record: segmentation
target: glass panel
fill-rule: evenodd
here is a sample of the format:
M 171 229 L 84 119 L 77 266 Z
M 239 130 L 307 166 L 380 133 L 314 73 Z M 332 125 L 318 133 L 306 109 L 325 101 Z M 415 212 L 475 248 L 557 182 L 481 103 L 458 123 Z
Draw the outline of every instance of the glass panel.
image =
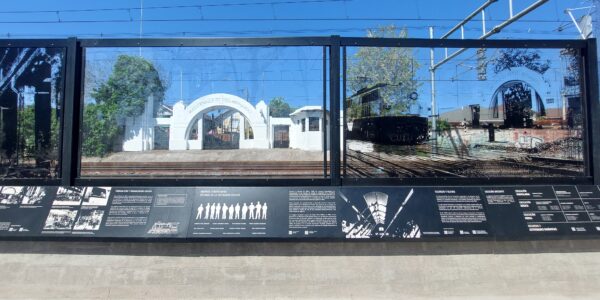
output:
M 64 48 L 12 48 L 0 47 L 0 178 L 57 178 L 59 173 L 59 155 L 61 108 L 63 96 L 64 74 Z
M 172 176 L 217 178 L 230 177 L 323 177 L 323 134 L 318 126 L 323 114 L 323 47 L 165 47 L 161 48 L 87 48 L 86 55 L 81 177 L 125 177 Z M 306 131 L 304 119 L 317 119 L 317 131 Z
M 583 112 L 580 79 L 580 57 L 575 49 L 468 49 L 457 56 L 442 63 L 443 59 L 460 49 L 434 49 L 435 73 L 432 81 L 430 49 L 355 47 L 348 48 L 345 122 L 346 156 L 345 174 L 349 177 L 463 177 L 470 178 L 493 177 L 555 177 L 584 175 Z

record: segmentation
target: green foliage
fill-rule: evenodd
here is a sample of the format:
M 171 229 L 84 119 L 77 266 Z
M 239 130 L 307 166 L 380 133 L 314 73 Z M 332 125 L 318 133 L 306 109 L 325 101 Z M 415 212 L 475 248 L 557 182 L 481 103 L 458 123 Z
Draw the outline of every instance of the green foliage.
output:
M 535 51 L 527 49 L 501 49 L 499 53 L 498 57 L 491 61 L 494 65 L 494 72 L 498 73 L 505 70 L 510 70 L 516 67 L 524 67 L 540 74 L 544 74 L 550 67 L 550 60 L 542 60 L 539 51 Z
M 98 156 L 102 157 L 113 151 L 114 143 L 121 142 L 116 140 L 120 134 L 119 123 L 128 117 L 138 117 L 144 112 L 146 102 L 152 97 L 155 102 L 154 108 L 157 109 L 164 98 L 165 88 L 158 72 L 152 63 L 143 58 L 125 55 L 120 55 L 114 65 L 112 73 L 106 82 L 102 84 L 92 92 L 91 96 L 95 99 L 95 103 L 86 104 L 84 108 L 83 129 L 83 156 Z
M 60 125 L 57 115 L 56 109 L 52 107 L 50 119 L 51 123 L 50 134 L 50 139 L 48 147 L 36 147 L 35 132 L 35 109 L 34 105 L 28 105 L 18 112 L 19 145 L 17 150 L 21 158 L 31 157 L 44 158 L 50 160 L 58 160 L 59 138 L 59 129 Z M 37 141 L 39 142 L 43 144 L 43 141 Z
M 118 104 L 119 108 L 118 115 L 125 117 L 135 117 L 142 114 L 148 97 L 153 96 L 154 100 L 157 104 L 161 103 L 164 98 L 165 89 L 158 73 L 152 63 L 143 58 L 125 55 L 120 55 L 114 65 L 113 72 L 107 81 L 92 92 L 92 97 L 96 99 L 96 103 L 111 103 Z
M 347 101 L 346 104 L 346 110 L 347 118 L 350 122 L 351 121 L 362 116 L 362 106 L 358 103 L 354 101 Z
M 437 119 L 436 122 L 436 126 L 438 131 L 446 131 L 451 129 L 451 126 L 447 120 L 443 119 Z M 431 121 L 429 121 L 429 125 L 431 128 Z
M 34 105 L 24 107 L 18 114 L 19 125 L 18 127 L 20 131 L 18 136 L 19 138 L 19 146 L 20 146 L 18 150 L 20 157 L 24 157 L 26 155 L 31 155 L 34 153 L 35 145 L 35 138 L 34 134 L 35 118 Z
M 83 156 L 90 156 L 103 157 L 112 151 L 115 140 L 119 135 L 120 132 L 116 118 L 118 107 L 115 103 L 104 103 L 100 104 L 89 104 L 84 107 L 83 125 L 84 137 L 82 142 Z
M 292 113 L 292 109 L 288 103 L 287 103 L 283 97 L 275 97 L 269 102 L 269 106 L 270 116 L 273 117 L 289 117 L 289 114 Z
M 386 86 L 379 89 L 379 93 L 385 104 L 386 110 L 381 115 L 396 115 L 406 113 L 418 101 L 409 98 L 410 94 L 417 91 L 419 85 L 415 77 L 415 73 L 419 66 L 418 62 L 414 57 L 413 50 L 409 48 L 387 47 L 360 47 L 348 63 L 348 74 L 349 86 L 353 94 L 362 89 L 375 86 L 377 84 L 385 84 Z M 406 38 L 408 35 L 405 29 L 399 30 L 394 26 L 388 26 L 368 31 L 367 37 L 402 38 Z

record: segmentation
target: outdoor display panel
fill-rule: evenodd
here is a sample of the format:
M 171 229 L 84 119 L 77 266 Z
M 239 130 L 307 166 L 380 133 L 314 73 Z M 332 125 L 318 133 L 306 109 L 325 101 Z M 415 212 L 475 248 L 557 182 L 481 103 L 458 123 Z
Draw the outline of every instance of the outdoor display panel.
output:
M 62 112 L 64 94 L 66 53 L 66 48 L 50 47 L 8 47 L 0 46 L 0 112 L 0 178 L 37 178 L 50 179 L 59 177 L 60 164 L 59 162 L 60 152 Z
M 423 178 L 439 177 L 460 178 L 520 177 L 573 177 L 585 175 L 585 132 L 581 61 L 579 49 L 500 48 L 469 48 L 454 60 L 433 67 L 433 83 L 430 55 L 443 59 L 446 51 L 451 53 L 459 49 L 448 48 L 348 47 L 346 52 L 345 147 L 344 173 L 346 177 Z
M 89 187 L 3 186 L 0 190 L 0 237 L 54 237 L 222 239 L 288 239 L 321 238 L 344 240 L 405 240 L 422 239 L 431 240 L 461 237 L 509 239 L 593 235 L 600 233 L 600 188 L 592 185 L 570 186 L 556 186 L 432 187 L 200 187 Z
M 19 68 L 13 61 L 33 48 L 42 55 L 19 76 L 6 79 L 2 108 L 16 95 L 17 121 L 9 123 L 2 114 L 2 135 L 19 133 L 18 144 L 2 143 L 4 156 L 11 146 L 18 157 L 2 157 L 8 175 L 0 179 L 0 238 L 51 239 L 186 239 L 291 240 L 314 239 L 349 240 L 417 240 L 555 238 L 597 235 L 600 231 L 599 161 L 593 159 L 600 148 L 598 136 L 598 92 L 595 41 L 502 41 L 333 38 L 86 40 L 0 42 L 0 49 L 5 49 L 1 80 Z M 453 48 L 467 47 L 456 63 L 431 66 L 430 55 L 441 59 Z M 35 87 L 26 72 L 38 72 L 42 87 Z
M 328 156 L 326 90 L 327 85 L 325 48 L 321 47 L 94 47 L 84 48 L 85 56 L 80 177 L 255 177 L 322 178 L 326 176 L 325 161 Z

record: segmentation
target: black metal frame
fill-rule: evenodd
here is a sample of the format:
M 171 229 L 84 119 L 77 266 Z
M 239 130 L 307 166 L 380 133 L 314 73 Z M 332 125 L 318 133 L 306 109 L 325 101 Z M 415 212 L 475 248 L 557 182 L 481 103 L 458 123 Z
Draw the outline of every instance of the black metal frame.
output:
M 600 184 L 600 155 L 600 117 L 598 114 L 600 111 L 599 99 L 600 95 L 598 75 L 598 71 L 597 43 L 596 39 L 588 39 L 586 48 L 582 48 L 583 68 L 582 67 L 584 79 L 582 87 L 585 97 L 584 107 L 586 110 L 585 126 L 588 143 L 586 148 L 587 156 L 588 175 L 593 178 L 593 184 Z
M 60 179 L 0 179 L 0 184 L 23 185 L 101 185 L 124 186 L 326 186 L 355 185 L 452 185 L 527 184 L 600 184 L 600 159 L 594 159 L 600 156 L 600 113 L 596 40 L 453 40 L 386 38 L 346 38 L 338 36 L 322 37 L 235 38 L 121 39 L 82 39 L 72 38 L 61 40 L 0 40 L 0 47 L 66 47 L 67 56 L 61 140 Z M 314 46 L 329 49 L 329 132 L 325 131 L 324 144 L 329 137 L 330 150 L 329 161 L 324 157 L 324 177 L 311 179 L 277 178 L 230 178 L 224 179 L 167 177 L 127 178 L 83 178 L 79 177 L 81 132 L 83 107 L 83 77 L 85 65 L 85 48 L 102 47 L 225 47 Z M 344 178 L 342 167 L 345 163 L 345 144 L 340 132 L 340 108 L 344 107 L 346 72 L 346 47 L 356 47 L 462 48 L 576 48 L 581 50 L 583 79 L 582 88 L 586 122 L 584 146 L 586 174 L 580 177 L 546 178 L 401 178 Z M 328 86 L 324 79 L 324 92 Z M 344 149 L 337 146 L 344 142 Z
M 67 114 L 70 107 L 68 99 L 74 99 L 70 96 L 71 88 L 70 84 L 73 73 L 68 70 L 63 70 L 63 97 L 61 105 L 62 110 L 60 124 L 59 145 L 59 160 L 58 158 L 59 168 L 56 178 L 0 178 L 0 185 L 53 185 L 66 184 L 63 178 L 64 172 L 69 167 L 65 168 L 65 163 L 71 159 L 62 159 L 65 157 L 70 157 L 66 152 L 64 147 L 69 135 L 64 135 L 66 126 L 71 127 L 69 116 Z M 72 54 L 74 54 L 76 50 L 74 42 L 75 38 L 69 39 L 0 39 L 0 47 L 17 48 L 30 48 L 34 47 L 45 48 L 63 48 L 65 51 L 65 59 L 67 68 L 76 66 L 70 59 Z
M 598 112 L 598 80 L 596 39 L 582 40 L 456 40 L 434 39 L 375 38 L 342 38 L 342 44 L 344 56 L 346 47 L 393 47 L 416 48 L 529 48 L 550 49 L 573 48 L 580 50 L 581 58 L 581 71 L 583 75 L 581 84 L 582 96 L 582 105 L 584 109 L 585 121 L 584 135 L 584 176 L 544 177 L 531 178 L 519 177 L 460 178 L 440 177 L 412 178 L 342 178 L 342 185 L 356 185 L 360 186 L 377 185 L 405 185 L 418 186 L 463 185 L 478 185 L 503 184 L 507 185 L 522 184 L 600 184 L 600 163 L 592 160 L 594 156 L 600 157 L 600 142 L 598 136 L 599 117 L 591 112 Z M 346 78 L 345 67 L 346 62 L 344 58 L 344 79 Z M 346 145 L 344 145 L 344 163 L 345 158 Z
M 80 177 L 81 163 L 81 150 L 82 130 L 78 130 L 78 134 L 72 135 L 78 139 L 73 140 L 73 144 L 79 145 L 76 152 L 71 153 L 77 156 L 77 164 L 72 166 L 71 173 L 76 175 L 72 178 L 73 185 L 148 186 L 288 186 L 292 185 L 305 186 L 324 186 L 331 185 L 331 177 L 334 173 L 331 158 L 328 165 L 327 154 L 324 150 L 323 177 L 307 178 L 272 178 L 234 177 L 215 179 L 203 177 L 196 178 L 192 176 L 185 178 L 181 177 L 107 178 Z M 284 37 L 280 38 L 200 38 L 178 39 L 85 39 L 79 40 L 80 52 L 79 60 L 82 61 L 78 65 L 80 74 L 85 74 L 85 48 L 106 47 L 275 47 L 298 46 L 309 46 L 329 48 L 330 61 L 328 69 L 332 69 L 335 64 L 332 59 L 331 38 L 327 37 L 311 37 L 293 38 Z M 78 85 L 79 91 L 74 94 L 79 96 L 79 115 L 79 125 L 83 117 L 83 82 L 80 75 Z M 323 143 L 327 144 L 327 127 L 323 125 Z M 325 79 L 323 86 L 324 104 L 326 104 L 327 87 Z M 331 83 L 332 74 L 331 70 L 328 75 Z M 322 63 L 326 66 L 326 60 Z

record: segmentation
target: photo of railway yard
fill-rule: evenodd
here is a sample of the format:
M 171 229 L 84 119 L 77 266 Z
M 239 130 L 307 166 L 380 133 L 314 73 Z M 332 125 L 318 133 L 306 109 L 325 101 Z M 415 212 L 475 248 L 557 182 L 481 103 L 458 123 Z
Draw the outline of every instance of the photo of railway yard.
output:
M 576 177 L 585 175 L 584 103 L 581 88 L 579 64 L 580 56 L 571 49 L 467 49 L 458 61 L 431 68 L 428 59 L 430 49 L 390 47 L 348 47 L 341 84 L 345 91 L 339 113 L 341 174 L 347 178 L 415 178 Z M 277 49 L 268 48 L 236 49 L 236 57 L 226 57 L 217 49 L 191 48 L 175 55 L 169 48 L 152 49 L 147 58 L 134 56 L 131 49 L 88 49 L 88 74 L 99 73 L 86 81 L 80 173 L 82 177 L 191 177 L 214 178 L 320 178 L 328 176 L 331 159 L 331 108 L 323 109 L 324 95 L 328 95 L 322 68 L 309 69 L 282 80 L 282 76 L 257 80 L 267 96 L 259 96 L 244 79 L 230 80 L 227 71 L 207 79 L 198 79 L 194 66 L 172 61 L 193 61 L 204 54 L 203 63 L 219 68 L 235 63 L 246 72 L 250 82 L 255 82 L 255 69 L 265 61 L 287 68 L 297 61 L 323 62 L 319 48 Z M 142 81 L 147 88 L 134 99 L 118 98 L 117 88 L 127 79 L 132 86 Z M 402 37 L 402 29 L 383 27 L 369 33 L 378 37 Z M 289 95 L 283 84 L 306 90 L 310 95 L 301 100 Z M 93 62 L 109 60 L 113 65 L 112 70 Z M 187 80 L 195 82 L 194 89 L 184 95 Z M 133 66 L 140 71 L 126 76 L 124 71 Z M 180 76 L 165 78 L 165 68 Z M 266 58 L 273 53 L 279 54 L 279 59 Z M 314 79 L 307 80 L 303 73 L 311 73 Z M 433 49 L 435 54 L 445 49 Z
M 565 136 L 551 142 L 541 143 L 531 147 L 531 144 L 516 146 L 508 141 L 490 142 L 472 142 L 464 138 L 487 134 L 487 130 L 453 128 L 439 136 L 440 143 L 437 147 L 437 153 L 433 152 L 431 143 L 399 146 L 378 144 L 357 140 L 347 140 L 346 171 L 347 177 L 406 177 L 411 178 L 430 177 L 550 177 L 581 176 L 584 169 L 581 148 L 581 137 L 571 136 L 569 131 L 561 132 Z M 523 140 L 529 140 L 537 134 L 544 134 L 543 130 L 498 130 L 500 134 L 509 137 L 524 136 Z
M 423 56 L 429 51 L 392 48 L 381 49 L 358 48 L 349 63 L 346 101 L 344 174 L 348 177 L 404 178 L 445 177 L 487 178 L 494 177 L 564 177 L 584 175 L 583 103 L 580 92 L 579 57 L 570 49 L 549 50 L 531 49 L 470 49 L 465 51 L 468 58 L 444 65 L 432 67 L 406 58 Z M 383 68 L 376 67 L 393 58 L 398 62 L 395 66 Z M 435 82 L 428 81 L 424 75 L 434 76 Z M 383 72 L 374 73 L 373 68 Z

